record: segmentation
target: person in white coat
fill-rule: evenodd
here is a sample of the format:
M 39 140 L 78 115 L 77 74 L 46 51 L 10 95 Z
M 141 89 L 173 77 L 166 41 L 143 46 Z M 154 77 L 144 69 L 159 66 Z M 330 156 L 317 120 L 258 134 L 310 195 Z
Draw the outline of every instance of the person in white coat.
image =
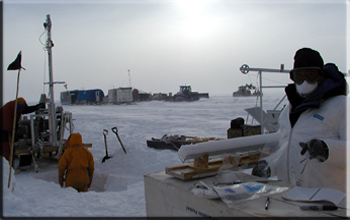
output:
M 277 151 L 269 156 L 261 160 L 253 169 L 252 175 L 267 177 L 271 174 L 276 174 L 278 178 L 291 186 L 312 187 L 322 187 L 333 188 L 341 191 L 346 192 L 346 108 L 348 89 L 347 84 L 344 76 L 332 62 L 325 65 L 321 56 L 318 52 L 309 48 L 302 48 L 295 53 L 294 60 L 294 67 L 290 72 L 290 78 L 295 82 L 286 86 L 285 90 L 289 103 L 283 110 L 279 118 L 279 131 L 281 136 L 279 142 Z

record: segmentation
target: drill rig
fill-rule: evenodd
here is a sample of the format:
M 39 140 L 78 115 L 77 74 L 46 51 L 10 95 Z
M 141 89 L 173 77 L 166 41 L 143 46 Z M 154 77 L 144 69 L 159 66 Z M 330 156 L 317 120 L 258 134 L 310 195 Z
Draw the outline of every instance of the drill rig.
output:
M 43 83 L 49 85 L 49 93 L 47 98 L 45 94 L 41 95 L 39 103 L 46 103 L 44 108 L 38 109 L 35 113 L 28 116 L 24 116 L 23 119 L 18 122 L 18 126 L 16 130 L 15 136 L 13 156 L 13 168 L 24 170 L 29 168 L 33 164 L 36 172 L 39 170 L 35 160 L 39 159 L 52 157 L 53 158 L 59 159 L 63 151 L 63 147 L 66 140 L 64 139 L 65 131 L 68 130 L 71 134 L 75 128 L 72 122 L 72 113 L 64 111 L 62 107 L 56 107 L 54 99 L 54 84 L 61 84 L 65 82 L 53 82 L 52 63 L 52 48 L 54 45 L 51 39 L 51 27 L 52 25 L 49 13 L 46 18 L 46 22 L 43 24 L 46 32 L 47 32 L 47 38 L 44 49 L 48 52 L 48 62 L 49 82 Z

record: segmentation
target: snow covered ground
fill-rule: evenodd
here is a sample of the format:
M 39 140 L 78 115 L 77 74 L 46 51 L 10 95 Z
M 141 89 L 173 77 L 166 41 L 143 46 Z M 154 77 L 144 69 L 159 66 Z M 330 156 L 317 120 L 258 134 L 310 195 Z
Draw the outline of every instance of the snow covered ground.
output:
M 166 167 L 182 164 L 176 152 L 168 150 L 157 150 L 147 147 L 146 140 L 154 137 L 159 138 L 166 134 L 171 135 L 175 134 L 193 136 L 227 138 L 227 130 L 230 126 L 230 121 L 238 117 L 248 118 L 244 109 L 256 106 L 257 97 L 246 97 L 216 96 L 194 102 L 181 102 L 177 103 L 160 101 L 140 102 L 128 105 L 105 105 L 63 106 L 64 111 L 72 112 L 74 120 L 75 132 L 82 133 L 83 143 L 92 143 L 93 147 L 89 149 L 93 154 L 95 162 L 95 172 L 92 185 L 88 193 L 79 193 L 71 188 L 61 188 L 58 183 L 57 161 L 53 159 L 39 161 L 39 172 L 35 173 L 33 167 L 12 176 L 11 188 L 7 188 L 9 168 L 7 161 L 3 161 L 3 216 L 8 217 L 142 217 L 146 216 L 143 176 L 150 173 L 164 171 Z M 264 95 L 264 110 L 274 108 L 283 95 L 279 94 L 275 95 Z M 102 159 L 105 155 L 105 151 L 103 135 L 103 129 L 108 129 L 107 139 L 109 159 L 102 163 Z M 117 127 L 119 135 L 128 153 L 124 154 L 115 134 L 111 131 L 111 127 Z M 251 125 L 251 116 L 247 122 Z M 286 99 L 282 104 L 286 103 Z

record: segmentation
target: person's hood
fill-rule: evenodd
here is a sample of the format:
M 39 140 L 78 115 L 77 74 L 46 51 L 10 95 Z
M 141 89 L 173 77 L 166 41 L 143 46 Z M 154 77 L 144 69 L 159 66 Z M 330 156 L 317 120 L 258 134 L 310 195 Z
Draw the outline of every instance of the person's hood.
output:
M 77 147 L 82 146 L 82 137 L 80 133 L 72 133 L 69 137 L 67 141 L 66 140 L 65 148 L 72 147 Z
M 17 100 L 13 100 L 13 102 L 16 102 L 17 101 L 17 113 L 21 114 L 24 108 L 28 106 L 25 99 L 21 97 L 19 98 L 17 98 Z
M 337 66 L 333 63 L 329 63 L 325 65 L 323 70 L 324 74 L 324 79 L 319 85 L 317 89 L 311 94 L 308 97 L 304 98 L 301 97 L 297 94 L 295 84 L 289 84 L 285 89 L 288 99 L 292 105 L 295 111 L 300 111 L 311 108 L 318 108 L 320 104 L 322 99 L 326 99 L 334 96 L 341 95 L 347 95 L 348 91 L 347 84 L 344 75 L 339 71 Z
M 19 97 L 18 99 L 17 97 L 17 102 L 20 104 L 25 105 L 23 104 L 27 104 L 25 99 L 21 97 Z M 16 101 L 15 99 L 14 101 Z

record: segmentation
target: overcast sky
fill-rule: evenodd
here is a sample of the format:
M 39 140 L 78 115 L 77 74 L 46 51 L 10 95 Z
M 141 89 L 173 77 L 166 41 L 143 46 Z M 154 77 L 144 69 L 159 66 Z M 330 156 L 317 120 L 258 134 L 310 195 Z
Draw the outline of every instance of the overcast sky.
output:
M 3 0 L 3 99 L 4 103 L 15 98 L 17 75 L 17 71 L 7 71 L 7 66 L 15 59 L 18 52 L 22 50 L 22 66 L 27 69 L 21 71 L 19 83 L 19 95 L 30 101 L 38 101 L 41 93 L 48 93 L 48 87 L 42 84 L 48 81 L 47 52 L 43 49 L 46 39 L 43 24 L 46 20 L 46 15 L 50 14 L 52 22 L 53 58 L 53 68 L 54 80 L 67 82 L 68 90 L 101 88 L 107 96 L 109 89 L 129 86 L 130 81 L 132 87 L 148 93 L 177 93 L 180 84 L 190 84 L 193 90 L 200 92 L 207 92 L 211 95 L 231 95 L 241 84 L 252 83 L 257 86 L 257 73 L 242 74 L 239 69 L 244 63 L 254 68 L 279 68 L 283 62 L 285 69 L 292 69 L 294 52 L 303 47 L 309 47 L 318 50 L 324 58 L 325 63 L 330 62 L 336 63 L 342 72 L 348 72 L 350 62 L 346 58 L 350 47 L 346 43 L 349 0 L 302 0 L 257 1 L 247 0 L 156 0 L 62 1 Z M 263 73 L 263 81 L 265 85 L 290 83 L 289 74 Z M 55 88 L 55 101 L 59 101 L 60 92 L 67 90 L 59 83 Z

